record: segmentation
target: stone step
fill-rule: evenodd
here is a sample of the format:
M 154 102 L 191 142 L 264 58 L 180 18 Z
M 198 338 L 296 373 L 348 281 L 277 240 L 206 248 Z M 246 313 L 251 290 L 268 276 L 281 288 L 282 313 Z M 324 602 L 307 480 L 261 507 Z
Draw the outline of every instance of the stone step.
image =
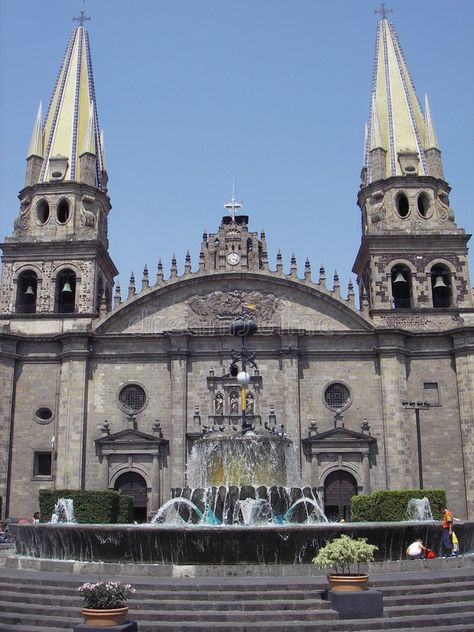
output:
M 383 600 L 384 602 L 384 607 L 392 607 L 400 605 L 420 604 L 420 600 L 423 605 L 443 603 L 447 597 L 447 593 L 443 591 L 444 592 L 438 592 L 423 594 L 423 598 L 421 601 L 419 595 L 415 594 L 400 594 L 396 596 L 388 596 L 384 594 Z M 474 598 L 474 590 L 454 590 L 452 596 L 448 597 L 451 599 L 454 598 L 457 602 L 473 600 Z

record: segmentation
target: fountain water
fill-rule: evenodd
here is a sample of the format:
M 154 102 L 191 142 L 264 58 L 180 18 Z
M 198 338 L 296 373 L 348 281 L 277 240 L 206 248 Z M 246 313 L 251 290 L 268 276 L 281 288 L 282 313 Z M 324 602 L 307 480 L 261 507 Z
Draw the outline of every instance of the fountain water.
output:
M 318 492 L 302 485 L 297 470 L 297 463 L 292 442 L 289 438 L 265 431 L 261 434 L 250 432 L 240 435 L 228 433 L 215 433 L 198 440 L 193 447 L 188 469 L 189 487 L 172 489 L 173 500 L 160 509 L 153 522 L 176 523 L 176 515 L 168 510 L 171 506 L 179 515 L 183 524 L 223 524 L 260 525 L 268 523 L 279 524 L 290 522 L 327 522 Z
M 76 522 L 75 518 L 73 500 L 70 498 L 59 498 L 55 506 L 54 511 L 53 517 L 56 514 L 57 518 L 56 522 L 61 523 L 74 523 Z
M 420 499 L 414 498 L 409 500 L 407 507 L 406 515 L 408 520 L 423 521 L 433 521 L 433 516 L 429 500 L 427 497 L 424 497 Z

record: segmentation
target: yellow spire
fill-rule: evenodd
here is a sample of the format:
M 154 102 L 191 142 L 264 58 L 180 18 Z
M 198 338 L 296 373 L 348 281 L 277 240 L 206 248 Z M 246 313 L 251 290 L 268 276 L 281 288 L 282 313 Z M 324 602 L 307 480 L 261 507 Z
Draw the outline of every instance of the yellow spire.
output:
M 27 158 L 32 156 L 43 157 L 43 146 L 42 123 L 42 102 L 40 102 L 37 113 L 28 151 Z
M 376 49 L 368 140 L 369 150 L 380 147 L 386 150 L 386 158 L 385 177 L 401 175 L 431 175 L 425 150 L 433 146 L 434 131 L 429 112 L 423 116 L 414 85 L 409 72 L 406 61 L 393 25 L 385 16 L 386 10 L 377 27 Z M 373 181 L 370 153 L 368 159 L 368 182 Z
M 84 148 L 97 155 L 97 186 L 101 189 L 102 155 L 98 130 L 98 121 L 89 41 L 87 32 L 80 21 L 79 26 L 75 27 L 71 33 L 49 106 L 43 130 L 44 159 L 38 182 L 46 182 L 52 179 L 53 165 L 61 161 L 63 168 L 63 175 L 61 179 L 81 182 L 79 155 L 83 153 Z
M 425 140 L 425 150 L 429 149 L 434 148 L 439 150 L 439 147 L 433 123 L 428 100 L 428 97 L 425 93 L 425 106 L 424 110 L 426 135 Z

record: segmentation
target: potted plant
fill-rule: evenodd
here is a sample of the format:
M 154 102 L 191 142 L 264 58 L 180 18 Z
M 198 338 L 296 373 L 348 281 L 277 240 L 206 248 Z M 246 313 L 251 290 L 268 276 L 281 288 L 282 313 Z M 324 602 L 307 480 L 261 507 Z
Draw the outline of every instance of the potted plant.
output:
M 84 599 L 84 606 L 82 610 L 86 625 L 102 627 L 106 626 L 119 625 L 124 623 L 129 608 L 123 604 L 136 590 L 129 584 L 124 584 L 116 582 L 100 582 L 98 583 L 85 583 L 78 588 Z
M 375 545 L 369 544 L 366 538 L 359 538 L 355 539 L 344 534 L 339 537 L 329 542 L 321 548 L 312 561 L 320 569 L 332 569 L 332 573 L 328 575 L 328 580 L 330 585 L 330 589 L 340 591 L 347 591 L 362 590 L 366 588 L 369 575 L 360 573 L 360 564 L 374 560 L 374 552 L 379 548 Z M 355 565 L 357 565 L 357 572 L 351 572 Z

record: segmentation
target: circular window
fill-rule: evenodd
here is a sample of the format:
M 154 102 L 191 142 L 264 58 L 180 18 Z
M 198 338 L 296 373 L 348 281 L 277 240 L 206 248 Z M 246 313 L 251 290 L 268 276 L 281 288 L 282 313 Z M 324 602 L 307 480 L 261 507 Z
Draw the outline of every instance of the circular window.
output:
M 70 211 L 69 203 L 67 199 L 62 199 L 59 203 L 57 209 L 57 216 L 58 222 L 62 224 L 66 223 L 69 217 Z
M 49 206 L 46 200 L 43 199 L 38 202 L 36 209 L 36 214 L 39 224 L 45 224 L 49 218 L 50 211 Z
M 417 202 L 418 210 L 420 214 L 424 219 L 428 216 L 430 209 L 430 199 L 429 197 L 426 193 L 422 192 L 418 197 Z
M 141 411 L 145 407 L 146 401 L 146 395 L 144 390 L 139 384 L 128 384 L 122 388 L 119 393 L 119 403 L 122 410 L 129 414 L 135 414 Z
M 325 389 L 324 396 L 324 400 L 327 406 L 332 410 L 345 409 L 350 403 L 350 390 L 345 384 L 338 382 L 334 382 Z
M 53 413 L 51 409 L 47 407 L 39 407 L 35 412 L 35 420 L 39 423 L 46 424 L 50 423 L 53 419 Z
M 397 211 L 400 217 L 404 218 L 408 216 L 409 210 L 409 202 L 407 196 L 403 193 L 399 193 L 396 198 L 396 205 Z

